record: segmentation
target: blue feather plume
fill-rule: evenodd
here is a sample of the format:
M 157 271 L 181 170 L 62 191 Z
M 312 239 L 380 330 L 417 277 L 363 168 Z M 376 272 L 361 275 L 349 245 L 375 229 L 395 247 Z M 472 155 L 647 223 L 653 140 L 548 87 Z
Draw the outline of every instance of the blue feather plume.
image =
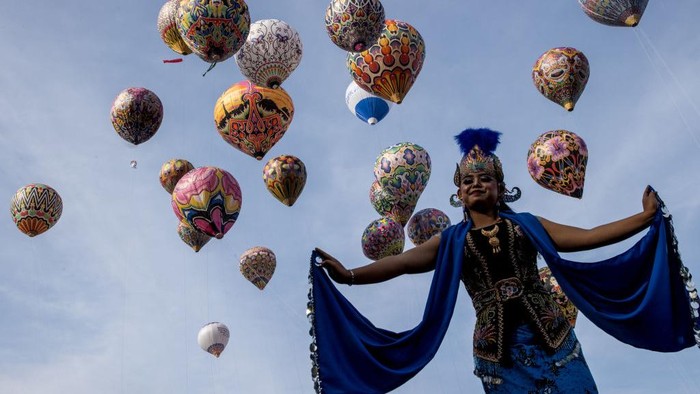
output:
M 500 141 L 499 140 L 501 133 L 487 128 L 477 128 L 479 129 L 470 128 L 463 131 L 458 135 L 454 137 L 460 147 L 461 150 L 464 156 L 477 144 L 487 155 L 493 154 Z

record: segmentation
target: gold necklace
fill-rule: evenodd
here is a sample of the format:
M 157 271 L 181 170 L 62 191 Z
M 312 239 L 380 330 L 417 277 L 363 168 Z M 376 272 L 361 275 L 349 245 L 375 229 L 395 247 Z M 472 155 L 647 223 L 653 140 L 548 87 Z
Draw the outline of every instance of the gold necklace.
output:
M 498 234 L 499 228 L 497 224 L 495 224 L 493 229 L 489 231 L 487 231 L 483 229 L 480 230 L 482 234 L 483 235 L 489 238 L 488 241 L 492 248 L 493 253 L 495 254 L 500 252 L 500 241 L 496 236 L 497 232 Z

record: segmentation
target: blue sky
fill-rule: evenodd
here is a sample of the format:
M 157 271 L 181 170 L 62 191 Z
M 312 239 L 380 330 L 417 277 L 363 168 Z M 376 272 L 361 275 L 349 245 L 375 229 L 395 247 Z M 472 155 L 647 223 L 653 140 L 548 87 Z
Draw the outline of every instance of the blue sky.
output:
M 410 22 L 426 42 L 426 62 L 410 93 L 378 125 L 368 127 L 346 109 L 343 95 L 350 80 L 343 53 L 326 36 L 323 19 L 327 1 L 250 0 L 251 19 L 282 18 L 299 32 L 305 49 L 301 64 L 283 85 L 294 101 L 297 110 L 288 132 L 260 162 L 228 146 L 215 130 L 212 113 L 216 98 L 232 84 L 243 79 L 232 58 L 201 77 L 208 65 L 192 55 L 179 64 L 162 64 L 162 60 L 178 56 L 161 42 L 155 23 L 162 1 L 66 2 L 13 2 L 0 29 L 4 49 L 0 85 L 0 147 L 3 153 L 0 192 L 9 201 L 18 188 L 35 181 L 53 186 L 64 199 L 64 215 L 51 231 L 31 239 L 17 230 L 8 214 L 0 223 L 0 389 L 4 393 L 311 393 L 308 324 L 305 315 L 309 255 L 314 246 L 322 247 L 351 267 L 367 263 L 359 243 L 364 228 L 378 216 L 368 199 L 375 157 L 386 147 L 406 140 L 423 146 L 432 157 L 432 175 L 416 209 L 438 208 L 458 222 L 462 214 L 449 206 L 452 172 L 460 154 L 451 137 L 466 127 L 489 127 L 503 132 L 499 152 L 509 186 L 520 186 L 524 196 L 512 207 L 574 226 L 591 227 L 638 212 L 644 186 L 652 183 L 672 211 L 684 263 L 700 276 L 698 235 L 700 218 L 699 150 L 700 35 L 696 21 L 700 5 L 693 0 L 651 1 L 637 29 L 604 27 L 585 16 L 576 1 L 383 1 L 387 17 Z M 185 157 L 196 166 L 215 165 L 230 171 L 242 186 L 243 202 L 239 219 L 222 240 L 213 240 L 196 254 L 176 236 L 177 220 L 157 176 L 163 161 Z M 580 316 L 576 331 L 601 393 L 698 392 L 697 348 L 668 355 L 639 350 L 612 339 Z M 528 146 L 544 131 L 567 128 L 586 139 L 590 155 L 583 198 L 578 200 L 547 191 L 530 180 L 525 163 Z M 437 357 L 398 393 L 480 391 L 480 384 L 472 374 L 471 335 L 475 313 L 463 290 L 450 329 Z M 343 287 L 343 292 L 377 325 L 398 331 L 412 327 L 420 319 L 431 275 L 426 274 L 395 279 L 382 285 Z M 572 114 L 543 98 L 533 86 L 529 72 L 537 57 L 549 48 L 572 45 L 586 54 L 591 66 L 590 81 Z M 165 117 L 156 137 L 135 148 L 117 137 L 108 119 L 113 97 L 130 85 L 152 89 L 163 101 Z M 309 177 L 303 193 L 293 207 L 282 206 L 264 187 L 261 171 L 266 159 L 290 153 L 305 161 Z M 269 246 L 279 258 L 275 275 L 262 293 L 237 271 L 240 253 L 255 245 Z M 218 360 L 198 348 L 196 340 L 199 328 L 212 320 L 226 323 L 232 334 L 229 345 Z M 633 241 L 573 256 L 588 262 L 609 256 L 631 245 Z

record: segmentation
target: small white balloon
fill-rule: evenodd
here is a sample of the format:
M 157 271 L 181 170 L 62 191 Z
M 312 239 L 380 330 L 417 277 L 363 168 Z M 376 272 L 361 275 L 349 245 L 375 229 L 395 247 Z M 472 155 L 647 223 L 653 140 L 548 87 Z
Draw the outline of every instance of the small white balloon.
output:
M 130 163 L 130 167 L 134 169 L 138 168 L 137 167 L 137 162 L 136 160 L 132 160 Z
M 200 329 L 198 336 L 198 342 L 201 348 L 211 354 L 218 358 L 225 348 L 228 343 L 230 335 L 229 330 L 225 324 L 218 322 L 211 322 Z

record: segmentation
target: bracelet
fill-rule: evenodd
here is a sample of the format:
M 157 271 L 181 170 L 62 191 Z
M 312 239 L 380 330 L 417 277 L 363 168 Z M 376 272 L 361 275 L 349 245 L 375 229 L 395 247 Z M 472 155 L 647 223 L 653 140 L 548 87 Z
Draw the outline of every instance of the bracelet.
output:
M 355 276 L 353 270 L 349 270 L 350 274 L 351 274 L 351 278 L 349 284 L 348 282 L 348 286 L 352 286 L 354 284 Z

